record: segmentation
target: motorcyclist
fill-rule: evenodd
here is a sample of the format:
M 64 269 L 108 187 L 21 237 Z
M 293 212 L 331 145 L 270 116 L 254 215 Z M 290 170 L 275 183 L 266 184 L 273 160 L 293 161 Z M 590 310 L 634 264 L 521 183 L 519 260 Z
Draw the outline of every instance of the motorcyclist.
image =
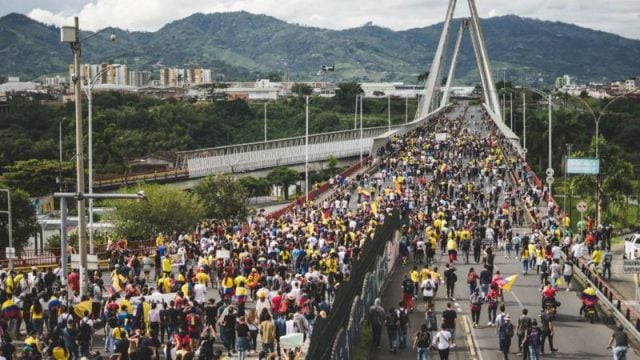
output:
M 556 289 L 554 289 L 549 281 L 546 281 L 545 286 L 542 292 L 542 301 L 541 303 L 542 309 L 545 309 L 548 304 L 552 304 L 552 305 L 557 308 L 562 304 L 558 301 L 557 301 L 555 296 L 556 294 Z
M 586 308 L 590 306 L 594 306 L 597 305 L 598 301 L 597 295 L 595 289 L 591 287 L 586 287 L 581 294 L 580 298 L 582 303 L 582 305 L 580 309 L 579 314 L 582 315 Z

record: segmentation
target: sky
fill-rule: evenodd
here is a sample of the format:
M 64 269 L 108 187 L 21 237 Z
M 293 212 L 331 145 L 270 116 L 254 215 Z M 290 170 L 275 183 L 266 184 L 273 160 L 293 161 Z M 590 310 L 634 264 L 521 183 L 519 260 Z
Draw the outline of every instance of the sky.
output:
M 79 16 L 81 29 L 96 30 L 111 26 L 129 30 L 155 31 L 171 21 L 183 18 L 197 12 L 207 13 L 245 10 L 252 13 L 270 15 L 290 23 L 333 29 L 341 29 L 357 27 L 369 22 L 381 26 L 397 30 L 421 27 L 444 21 L 448 0 L 232 0 L 8 0 L 0 0 L 0 16 L 13 12 L 25 14 L 34 19 L 48 24 L 61 25 L 73 25 L 73 16 Z M 559 21 L 613 33 L 632 39 L 640 39 L 640 0 L 477 0 L 479 15 L 484 18 L 511 14 L 544 20 Z M 467 1 L 458 0 L 456 17 L 468 16 Z

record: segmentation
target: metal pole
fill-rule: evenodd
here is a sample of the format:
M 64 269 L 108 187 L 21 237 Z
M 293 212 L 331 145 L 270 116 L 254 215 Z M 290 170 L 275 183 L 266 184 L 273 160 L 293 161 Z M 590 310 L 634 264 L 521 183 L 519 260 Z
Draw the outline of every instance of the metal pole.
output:
M 74 67 L 76 75 L 75 88 L 76 135 L 76 178 L 77 192 L 84 193 L 85 184 L 84 183 L 84 157 L 83 134 L 82 112 L 81 101 L 81 84 L 82 78 L 80 70 L 80 53 L 81 49 L 78 17 L 75 17 L 75 21 L 76 41 L 72 44 L 74 60 Z M 86 222 L 85 218 L 86 214 L 84 199 L 78 198 L 77 204 L 78 216 L 78 244 L 80 255 L 80 297 L 86 293 L 87 283 L 87 276 L 86 272 L 87 262 L 86 231 Z
M 89 193 L 93 193 L 93 167 L 92 124 L 92 93 L 93 81 L 89 87 L 87 92 L 88 108 L 88 177 L 88 189 Z M 93 220 L 93 199 L 89 199 L 89 253 L 94 255 L 94 241 L 93 237 L 94 233 Z
M 308 109 L 309 101 L 309 96 L 306 96 L 305 119 L 305 200 L 307 204 L 309 201 L 309 191 L 308 170 L 309 152 L 308 148 L 309 134 L 309 107 Z
M 264 105 L 264 142 L 267 142 L 267 102 L 265 102 Z
M 551 169 L 552 167 L 552 95 L 553 94 L 549 93 L 548 98 L 548 130 L 549 134 L 548 139 L 548 168 Z M 551 200 L 552 194 L 552 184 L 548 184 L 549 190 L 549 201 Z
M 513 130 L 513 93 L 510 93 L 510 129 Z
M 61 223 L 61 256 L 62 280 L 62 285 L 66 285 L 67 281 L 68 265 L 68 246 L 67 223 L 67 199 L 61 196 L 60 201 Z
M 406 95 L 405 100 L 405 124 L 408 123 L 408 98 Z
M 360 95 L 358 95 L 356 96 L 355 107 L 354 124 L 354 130 L 357 130 L 357 126 L 358 112 L 358 107 Z
M 390 97 L 391 96 L 387 95 L 388 104 L 388 131 L 391 131 L 391 116 L 390 101 Z
M 523 92 L 523 149 L 527 149 L 526 138 L 526 94 L 527 93 Z M 523 157 L 525 161 L 526 159 L 526 151 L 525 150 Z
M 503 106 L 503 114 L 502 119 L 503 117 L 503 123 L 506 122 L 506 95 L 503 90 L 502 98 Z M 504 82 L 503 83 L 504 85 Z
M 360 151 L 360 165 L 362 168 L 363 160 L 363 98 L 361 95 L 360 102 Z
M 62 191 L 62 185 L 63 181 L 62 172 L 62 163 L 63 159 L 62 150 L 62 119 L 59 123 L 59 170 L 58 168 L 59 175 L 58 173 L 59 179 L 59 191 Z

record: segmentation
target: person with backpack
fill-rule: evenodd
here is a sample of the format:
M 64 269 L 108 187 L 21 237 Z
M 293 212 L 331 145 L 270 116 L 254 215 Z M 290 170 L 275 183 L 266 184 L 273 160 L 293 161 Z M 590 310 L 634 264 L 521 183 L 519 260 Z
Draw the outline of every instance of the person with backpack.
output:
M 413 345 L 413 349 L 417 354 L 417 360 L 428 360 L 428 352 L 431 341 L 431 337 L 430 333 L 426 324 L 423 324 L 420 331 L 415 334 L 414 339 Z
M 499 317 L 500 321 L 499 319 L 497 330 L 499 341 L 500 350 L 503 354 L 503 359 L 508 360 L 508 356 L 512 338 L 514 335 L 514 327 L 511 321 L 511 317 L 509 314 L 505 314 Z
M 413 309 L 414 285 L 413 281 L 409 278 L 409 276 L 405 274 L 404 278 L 401 285 L 403 295 L 402 297 L 403 301 L 409 310 L 412 311 Z
M 525 346 L 525 341 L 527 345 L 529 353 L 529 360 L 539 360 L 540 356 L 540 345 L 541 329 L 539 328 L 536 320 L 532 319 L 531 323 L 531 327 L 526 331 L 525 336 L 525 340 L 522 341 L 522 346 Z
M 396 310 L 398 321 L 398 348 L 403 349 L 407 348 L 407 340 L 408 328 L 410 327 L 409 318 L 409 312 L 405 304 L 402 300 L 399 304 L 399 308 Z
M 540 316 L 541 322 L 541 330 L 540 349 L 540 353 L 544 353 L 544 347 L 545 341 L 549 341 L 549 347 L 551 352 L 557 352 L 558 350 L 554 348 L 553 343 L 554 329 L 553 318 L 554 320 L 553 311 L 554 310 L 549 309 L 543 310 Z
M 488 326 L 495 326 L 496 314 L 497 312 L 499 299 L 498 286 L 492 285 L 489 291 L 486 296 L 486 300 L 488 304 L 488 320 L 489 318 Z
M 455 288 L 455 284 L 457 281 L 457 276 L 455 267 L 449 264 L 446 264 L 446 269 L 444 273 L 445 280 L 447 293 L 447 298 L 451 300 L 451 301 L 455 301 L 454 294 Z
M 423 300 L 427 305 L 428 306 L 434 303 L 435 289 L 435 283 L 431 278 L 431 274 L 427 272 L 426 277 L 426 278 L 421 285 L 422 286 Z
M 397 349 L 399 320 L 397 316 L 396 309 L 391 308 L 385 319 L 385 324 L 387 329 L 389 346 L 390 352 L 394 353 Z
M 480 316 L 481 311 L 484 300 L 479 288 L 476 287 L 473 293 L 470 297 L 470 311 L 471 311 L 473 327 L 476 328 L 479 326 Z
M 468 272 L 467 277 L 467 283 L 469 287 L 469 295 L 473 295 L 475 291 L 478 287 L 478 284 L 479 276 L 473 267 L 471 267 Z
M 427 309 L 425 315 L 425 324 L 427 327 L 427 331 L 431 332 L 435 332 L 438 330 L 436 312 L 435 314 L 434 308 L 434 304 L 429 304 L 431 305 L 427 305 Z
M 86 356 L 90 355 L 91 342 L 93 333 L 94 332 L 93 321 L 89 317 L 89 311 L 84 311 L 84 317 L 79 321 L 78 330 L 78 334 L 79 352 L 81 356 Z
M 531 319 L 528 315 L 528 309 L 524 308 L 521 315 L 518 320 L 516 331 L 518 338 L 518 355 L 522 355 L 524 360 L 528 358 L 528 343 L 525 335 L 530 327 L 532 323 Z
M 606 251 L 604 255 L 603 254 L 602 271 L 602 276 L 603 278 L 607 277 L 608 281 L 611 281 L 611 271 L 613 256 L 610 250 L 611 249 L 606 249 Z

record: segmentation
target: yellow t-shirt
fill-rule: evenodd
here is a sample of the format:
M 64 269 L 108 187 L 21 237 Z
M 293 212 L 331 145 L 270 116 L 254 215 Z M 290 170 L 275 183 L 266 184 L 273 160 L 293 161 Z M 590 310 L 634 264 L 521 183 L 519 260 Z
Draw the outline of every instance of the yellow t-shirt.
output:
M 171 266 L 171 260 L 166 257 L 162 259 L 162 271 L 166 273 L 170 273 L 172 271 Z
M 66 360 L 70 359 L 69 353 L 65 351 L 64 347 L 57 346 L 52 349 L 52 358 L 55 360 Z
M 32 320 L 36 320 L 43 319 L 44 312 L 42 309 L 39 314 L 35 312 L 35 306 L 33 305 L 31 305 L 30 310 L 30 315 Z

